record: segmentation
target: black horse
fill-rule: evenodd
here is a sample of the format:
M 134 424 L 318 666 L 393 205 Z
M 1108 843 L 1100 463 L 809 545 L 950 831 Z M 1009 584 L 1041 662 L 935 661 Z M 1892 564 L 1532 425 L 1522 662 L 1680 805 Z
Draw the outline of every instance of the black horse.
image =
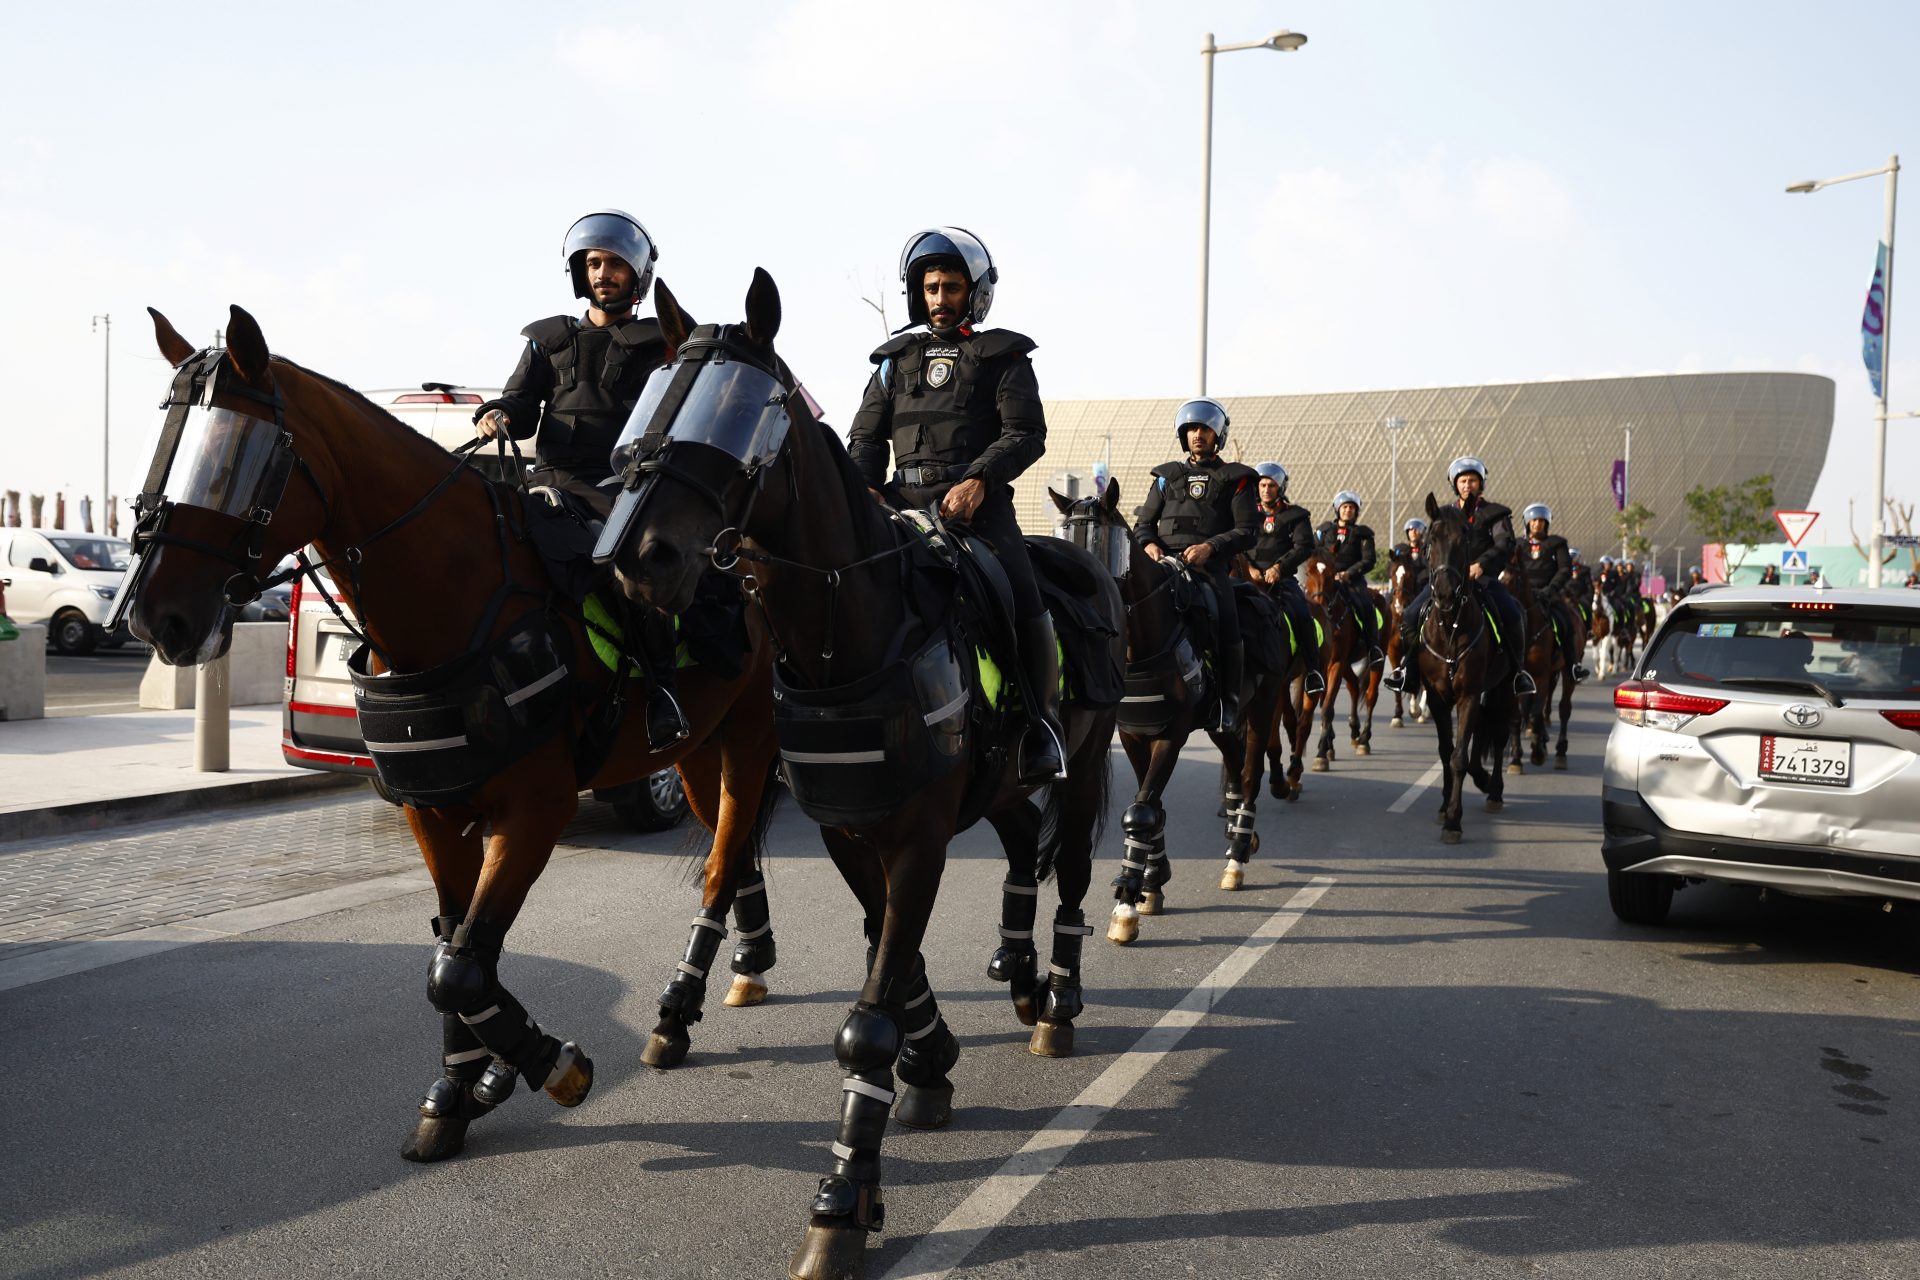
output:
M 1080 963 L 1092 845 L 1104 814 L 1114 709 L 1066 705 L 1068 778 L 1049 787 L 1043 812 L 1014 775 L 1020 718 L 1002 712 L 976 656 L 988 637 L 975 611 L 956 604 L 958 534 L 932 521 L 930 535 L 874 500 L 836 435 L 816 418 L 810 401 L 774 350 L 781 303 L 772 278 L 756 270 L 742 325 L 696 327 L 663 284 L 654 286 L 660 321 L 677 359 L 656 376 L 636 408 L 620 458 L 627 483 L 601 544 L 634 597 L 667 609 L 686 602 L 708 563 L 749 566 L 749 591 L 765 612 L 777 641 L 776 708 L 785 777 L 864 911 L 868 977 L 833 1046 L 845 1073 L 840 1131 L 790 1270 L 803 1280 L 863 1275 L 866 1236 L 883 1224 L 880 1147 L 900 1079 L 897 1120 L 916 1127 L 939 1127 L 949 1118 L 959 1044 L 941 1018 L 919 951 L 953 835 L 982 816 L 996 828 L 1010 861 L 992 976 L 1011 982 L 1023 1022 L 1038 1019 L 1029 1047 L 1043 1056 L 1071 1052 L 1074 1019 L 1082 1010 Z M 1107 659 L 1118 667 L 1123 608 L 1110 580 L 1083 555 L 1059 549 L 1109 633 Z M 1060 892 L 1045 986 L 1036 985 L 1035 888 L 1051 861 Z

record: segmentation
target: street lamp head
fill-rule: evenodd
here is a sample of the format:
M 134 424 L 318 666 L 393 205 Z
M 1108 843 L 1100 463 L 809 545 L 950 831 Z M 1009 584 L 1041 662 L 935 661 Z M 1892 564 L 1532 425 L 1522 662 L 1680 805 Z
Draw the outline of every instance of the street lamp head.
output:
M 1300 33 L 1282 29 L 1277 31 L 1264 42 L 1266 47 L 1275 51 L 1288 52 L 1297 50 L 1307 43 L 1307 35 Z
M 1790 185 L 1785 189 L 1787 193 L 1811 193 L 1818 189 L 1819 183 L 1813 180 L 1804 180 Z

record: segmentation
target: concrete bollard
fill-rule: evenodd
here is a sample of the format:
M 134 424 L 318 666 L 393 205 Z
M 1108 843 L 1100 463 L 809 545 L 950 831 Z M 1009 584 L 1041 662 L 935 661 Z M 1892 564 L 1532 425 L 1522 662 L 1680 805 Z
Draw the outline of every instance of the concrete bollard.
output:
M 197 667 L 195 678 L 195 708 L 194 729 L 196 772 L 224 772 L 229 770 L 229 658 L 224 656 Z
M 46 659 L 47 625 L 37 624 L 16 624 L 19 635 L 15 640 L 0 642 L 0 721 L 16 721 L 43 718 L 45 713 Z

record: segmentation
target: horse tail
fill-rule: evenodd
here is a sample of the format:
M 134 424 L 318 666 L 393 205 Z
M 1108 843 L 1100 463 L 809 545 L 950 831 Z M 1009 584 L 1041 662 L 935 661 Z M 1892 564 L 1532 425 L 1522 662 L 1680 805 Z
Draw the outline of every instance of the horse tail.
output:
M 1035 869 L 1036 883 L 1044 883 L 1052 876 L 1061 844 L 1066 793 L 1071 781 L 1067 784 L 1054 784 L 1046 789 L 1046 797 L 1041 807 L 1041 818 L 1037 836 Z M 1112 772 L 1111 751 L 1101 751 L 1090 781 L 1090 797 L 1093 826 L 1089 838 L 1089 848 L 1097 848 L 1104 834 L 1109 807 Z
M 763 868 L 767 848 L 767 839 L 775 813 L 787 789 L 781 782 L 779 775 L 779 759 L 778 754 L 769 766 L 766 782 L 758 811 L 749 834 L 749 853 L 752 868 L 758 870 Z

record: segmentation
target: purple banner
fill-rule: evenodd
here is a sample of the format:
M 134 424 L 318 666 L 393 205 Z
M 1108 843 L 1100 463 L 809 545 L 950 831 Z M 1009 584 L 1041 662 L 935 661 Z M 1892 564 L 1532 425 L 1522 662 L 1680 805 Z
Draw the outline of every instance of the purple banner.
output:
M 1882 395 L 1881 377 L 1884 355 L 1884 313 L 1887 246 L 1882 242 L 1878 247 L 1875 272 L 1868 292 L 1861 323 L 1861 335 L 1863 359 L 1869 373 L 1873 394 L 1877 398 Z
M 1615 459 L 1612 465 L 1611 485 L 1617 511 L 1624 510 L 1626 501 L 1627 465 L 1624 459 Z

